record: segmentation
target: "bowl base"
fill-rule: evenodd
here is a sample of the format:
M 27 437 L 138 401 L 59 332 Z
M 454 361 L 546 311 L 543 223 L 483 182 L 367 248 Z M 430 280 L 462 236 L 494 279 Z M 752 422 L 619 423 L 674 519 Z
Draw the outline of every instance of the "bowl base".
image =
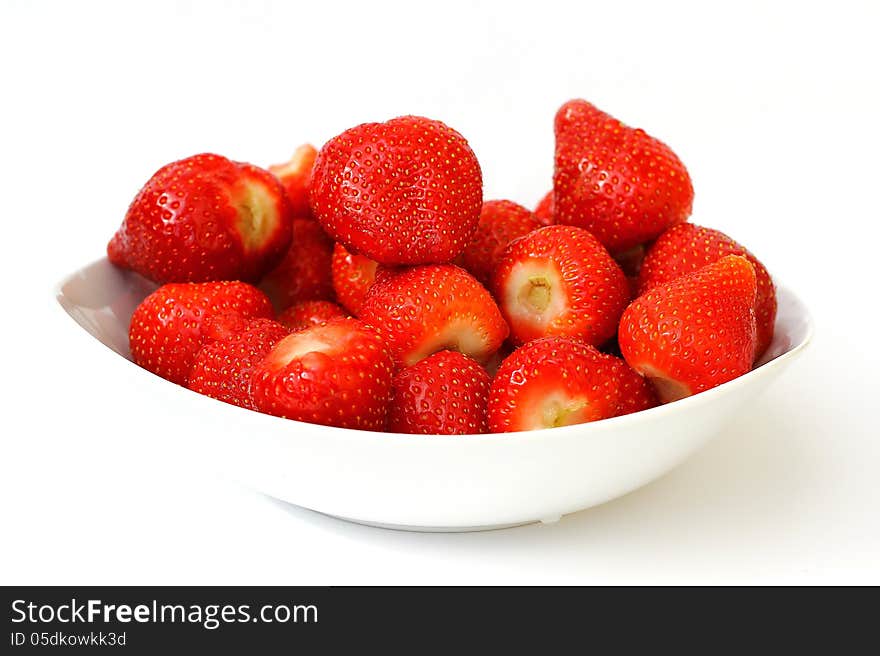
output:
M 456 533 L 477 532 L 498 530 L 523 526 L 539 523 L 544 524 L 550 524 L 558 522 L 562 515 L 542 519 L 538 519 L 521 522 L 479 526 L 416 526 L 380 523 L 361 520 L 324 513 L 320 513 L 332 518 L 356 524 L 377 528 L 399 531 L 433 533 Z

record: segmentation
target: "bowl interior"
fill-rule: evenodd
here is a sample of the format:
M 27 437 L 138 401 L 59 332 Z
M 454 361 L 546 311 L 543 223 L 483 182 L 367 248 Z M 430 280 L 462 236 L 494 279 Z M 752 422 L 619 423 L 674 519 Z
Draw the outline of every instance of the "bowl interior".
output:
M 73 273 L 60 284 L 57 291 L 57 300 L 68 314 L 84 329 L 102 343 L 126 358 L 131 359 L 128 336 L 128 328 L 133 312 L 144 298 L 156 289 L 157 285 L 135 273 L 119 269 L 110 263 L 106 258 L 102 258 Z

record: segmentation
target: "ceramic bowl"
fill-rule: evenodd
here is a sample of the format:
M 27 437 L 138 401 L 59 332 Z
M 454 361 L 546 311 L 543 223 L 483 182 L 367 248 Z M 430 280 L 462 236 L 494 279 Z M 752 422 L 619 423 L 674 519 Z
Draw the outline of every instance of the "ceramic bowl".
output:
M 539 521 L 552 522 L 564 515 L 619 497 L 656 479 L 678 465 L 730 423 L 744 406 L 764 392 L 803 352 L 812 335 L 812 322 L 807 310 L 795 294 L 780 285 L 776 334 L 770 349 L 753 371 L 707 392 L 646 411 L 598 422 L 530 432 L 473 436 L 418 436 L 349 430 L 292 421 L 241 409 L 181 389 L 169 402 L 181 404 L 173 410 L 178 416 L 206 412 L 228 414 L 229 434 L 215 444 L 241 481 L 275 498 L 351 521 L 393 528 L 460 531 L 502 527 Z M 133 310 L 155 286 L 139 276 L 117 269 L 104 258 L 70 274 L 57 288 L 57 300 L 79 326 L 121 356 L 118 366 L 129 366 L 128 325 Z M 145 386 L 172 385 L 144 369 Z

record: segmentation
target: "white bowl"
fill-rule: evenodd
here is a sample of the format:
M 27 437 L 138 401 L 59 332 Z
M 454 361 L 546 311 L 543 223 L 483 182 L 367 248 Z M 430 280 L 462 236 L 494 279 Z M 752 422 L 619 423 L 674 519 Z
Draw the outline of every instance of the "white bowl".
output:
M 473 436 L 419 436 L 347 430 L 286 420 L 226 405 L 181 389 L 174 413 L 237 412 L 231 425 L 246 428 L 216 443 L 240 480 L 269 495 L 300 506 L 353 521 L 394 528 L 460 531 L 496 528 L 539 521 L 555 521 L 563 515 L 603 503 L 644 485 L 671 470 L 716 434 L 786 369 L 811 341 L 812 322 L 807 310 L 790 290 L 778 288 L 779 307 L 774 341 L 759 367 L 744 376 L 696 396 L 639 413 L 592 423 L 530 432 Z M 83 329 L 125 358 L 129 358 L 128 325 L 133 310 L 155 286 L 139 276 L 118 270 L 103 258 L 68 276 L 57 289 L 58 302 Z M 143 370 L 158 386 L 171 384 Z

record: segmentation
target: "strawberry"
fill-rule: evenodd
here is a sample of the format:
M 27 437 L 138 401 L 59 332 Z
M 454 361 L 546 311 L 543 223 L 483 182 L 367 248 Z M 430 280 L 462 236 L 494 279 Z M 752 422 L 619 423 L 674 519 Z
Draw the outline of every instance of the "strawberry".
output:
M 425 265 L 394 272 L 386 272 L 370 289 L 359 313 L 360 318 L 381 332 L 398 367 L 410 366 L 438 350 L 456 350 L 483 363 L 500 347 L 508 334 L 508 328 L 489 292 L 464 270 L 454 265 Z
M 693 189 L 687 170 L 669 146 L 639 130 L 629 127 L 584 100 L 573 100 L 564 104 L 555 115 L 556 146 L 554 183 L 554 211 L 556 222 L 588 229 L 614 254 L 655 238 L 670 226 L 686 221 L 692 211 Z
M 615 260 L 621 268 L 625 275 L 630 278 L 637 278 L 643 262 L 646 251 L 644 245 L 640 244 L 624 251 L 619 252 L 614 255 Z
M 541 228 L 511 243 L 502 255 L 494 273 L 492 289 L 509 326 L 513 343 L 518 345 L 540 337 L 555 335 L 576 338 L 593 345 L 599 345 L 614 336 L 619 318 L 630 298 L 626 279 L 619 267 L 595 237 L 585 230 L 571 226 L 554 225 Z
M 317 150 L 311 144 L 305 144 L 298 147 L 289 161 L 283 164 L 270 165 L 268 170 L 278 178 L 283 185 L 290 203 L 293 216 L 297 218 L 312 218 L 308 198 L 308 183 L 317 154 Z
M 642 410 L 657 404 L 646 382 L 620 359 L 600 352 L 588 344 L 566 337 L 547 337 L 530 342 L 513 352 L 502 364 L 491 385 L 488 404 L 488 425 L 493 433 L 533 430 L 589 422 Z
M 613 368 L 618 385 L 619 392 L 617 416 L 629 414 L 654 407 L 659 404 L 657 395 L 652 385 L 641 375 L 628 365 L 624 359 L 611 354 L 603 354 L 607 361 Z
M 197 282 L 217 280 L 256 281 L 280 260 L 290 243 L 292 214 L 289 202 L 280 183 L 271 173 L 249 164 L 234 162 L 218 155 L 201 154 L 166 165 L 153 175 L 131 203 L 121 226 L 108 245 L 108 258 L 115 265 L 133 270 L 160 284 L 171 282 Z
M 204 344 L 199 352 L 189 375 L 187 386 L 194 391 L 234 405 L 256 410 L 251 394 L 251 377 L 254 369 L 280 340 L 289 334 L 289 329 L 272 319 L 261 318 L 246 320 L 241 329 Z
M 227 339 L 239 332 L 245 330 L 252 319 L 234 310 L 230 310 L 208 315 L 202 322 L 200 328 L 200 334 L 202 345 L 215 341 Z
M 276 308 L 280 311 L 295 303 L 308 300 L 329 300 L 334 298 L 331 275 L 331 262 L 333 250 L 333 242 L 316 222 L 310 219 L 299 219 L 292 220 L 293 240 L 282 261 L 262 279 L 259 286 L 270 298 Z
M 370 288 L 375 285 L 389 279 L 411 267 L 397 267 L 381 265 L 377 265 L 374 274 L 374 281 Z
M 388 427 L 390 432 L 424 434 L 474 434 L 487 432 L 486 407 L 490 382 L 490 377 L 482 366 L 470 358 L 454 351 L 440 351 L 398 372 L 393 381 Z
M 320 150 L 314 167 L 310 191 L 311 209 L 328 234 L 349 249 L 385 265 L 407 265 L 448 262 L 457 256 L 468 243 L 476 227 L 482 202 L 482 174 L 476 157 L 462 136 L 441 122 L 415 116 L 405 116 L 382 123 L 367 123 L 352 128 L 332 139 Z
M 504 359 L 512 353 L 514 349 L 508 341 L 505 341 L 499 349 L 499 350 L 490 356 L 483 365 L 491 379 L 496 375 L 499 368 Z
M 494 200 L 483 203 L 477 229 L 472 239 L 461 255 L 461 265 L 484 285 L 490 284 L 492 273 L 501 254 L 511 241 L 542 226 L 531 211 L 513 202 L 504 200 Z
M 754 307 L 757 290 L 755 269 L 747 259 L 731 254 L 694 272 L 654 287 L 634 301 L 622 315 L 618 337 L 621 350 L 627 362 L 637 371 L 652 381 L 660 399 L 669 402 L 707 390 L 746 373 L 751 369 L 756 347 L 756 324 Z
M 357 319 L 343 318 L 293 333 L 276 344 L 255 370 L 252 377 L 252 393 L 255 404 L 260 411 L 290 419 L 345 428 L 380 430 L 384 428 L 391 389 L 393 363 L 380 336 Z
M 245 282 L 219 282 L 166 284 L 151 294 L 134 310 L 129 329 L 130 350 L 133 360 L 142 367 L 177 384 L 185 385 L 205 337 L 201 331 L 206 320 L 213 316 L 233 312 L 248 318 L 271 318 L 273 314 L 271 303 L 262 292 Z M 211 338 L 220 338 L 237 329 L 211 325 Z
M 377 265 L 375 261 L 364 256 L 350 253 L 341 244 L 335 243 L 332 259 L 332 283 L 338 302 L 352 314 L 357 315 L 368 291 L 375 279 Z
M 771 343 L 774 331 L 777 304 L 774 284 L 767 270 L 761 262 L 745 248 L 722 232 L 692 224 L 682 224 L 665 231 L 650 248 L 645 257 L 638 278 L 639 294 L 643 293 L 656 286 L 697 270 L 728 255 L 742 255 L 754 266 L 757 283 L 756 311 L 757 333 L 756 359 L 760 357 Z
M 551 189 L 540 201 L 534 210 L 534 214 L 539 221 L 545 226 L 555 224 L 553 201 L 553 192 Z
M 638 274 L 640 270 L 645 253 L 645 246 L 640 244 L 624 251 L 618 253 L 613 256 L 616 261 L 626 276 L 631 299 L 638 296 Z
M 344 309 L 332 302 L 319 300 L 305 301 L 292 305 L 279 315 L 278 321 L 293 331 L 301 330 L 316 325 L 322 324 L 336 318 L 344 318 L 348 316 Z

